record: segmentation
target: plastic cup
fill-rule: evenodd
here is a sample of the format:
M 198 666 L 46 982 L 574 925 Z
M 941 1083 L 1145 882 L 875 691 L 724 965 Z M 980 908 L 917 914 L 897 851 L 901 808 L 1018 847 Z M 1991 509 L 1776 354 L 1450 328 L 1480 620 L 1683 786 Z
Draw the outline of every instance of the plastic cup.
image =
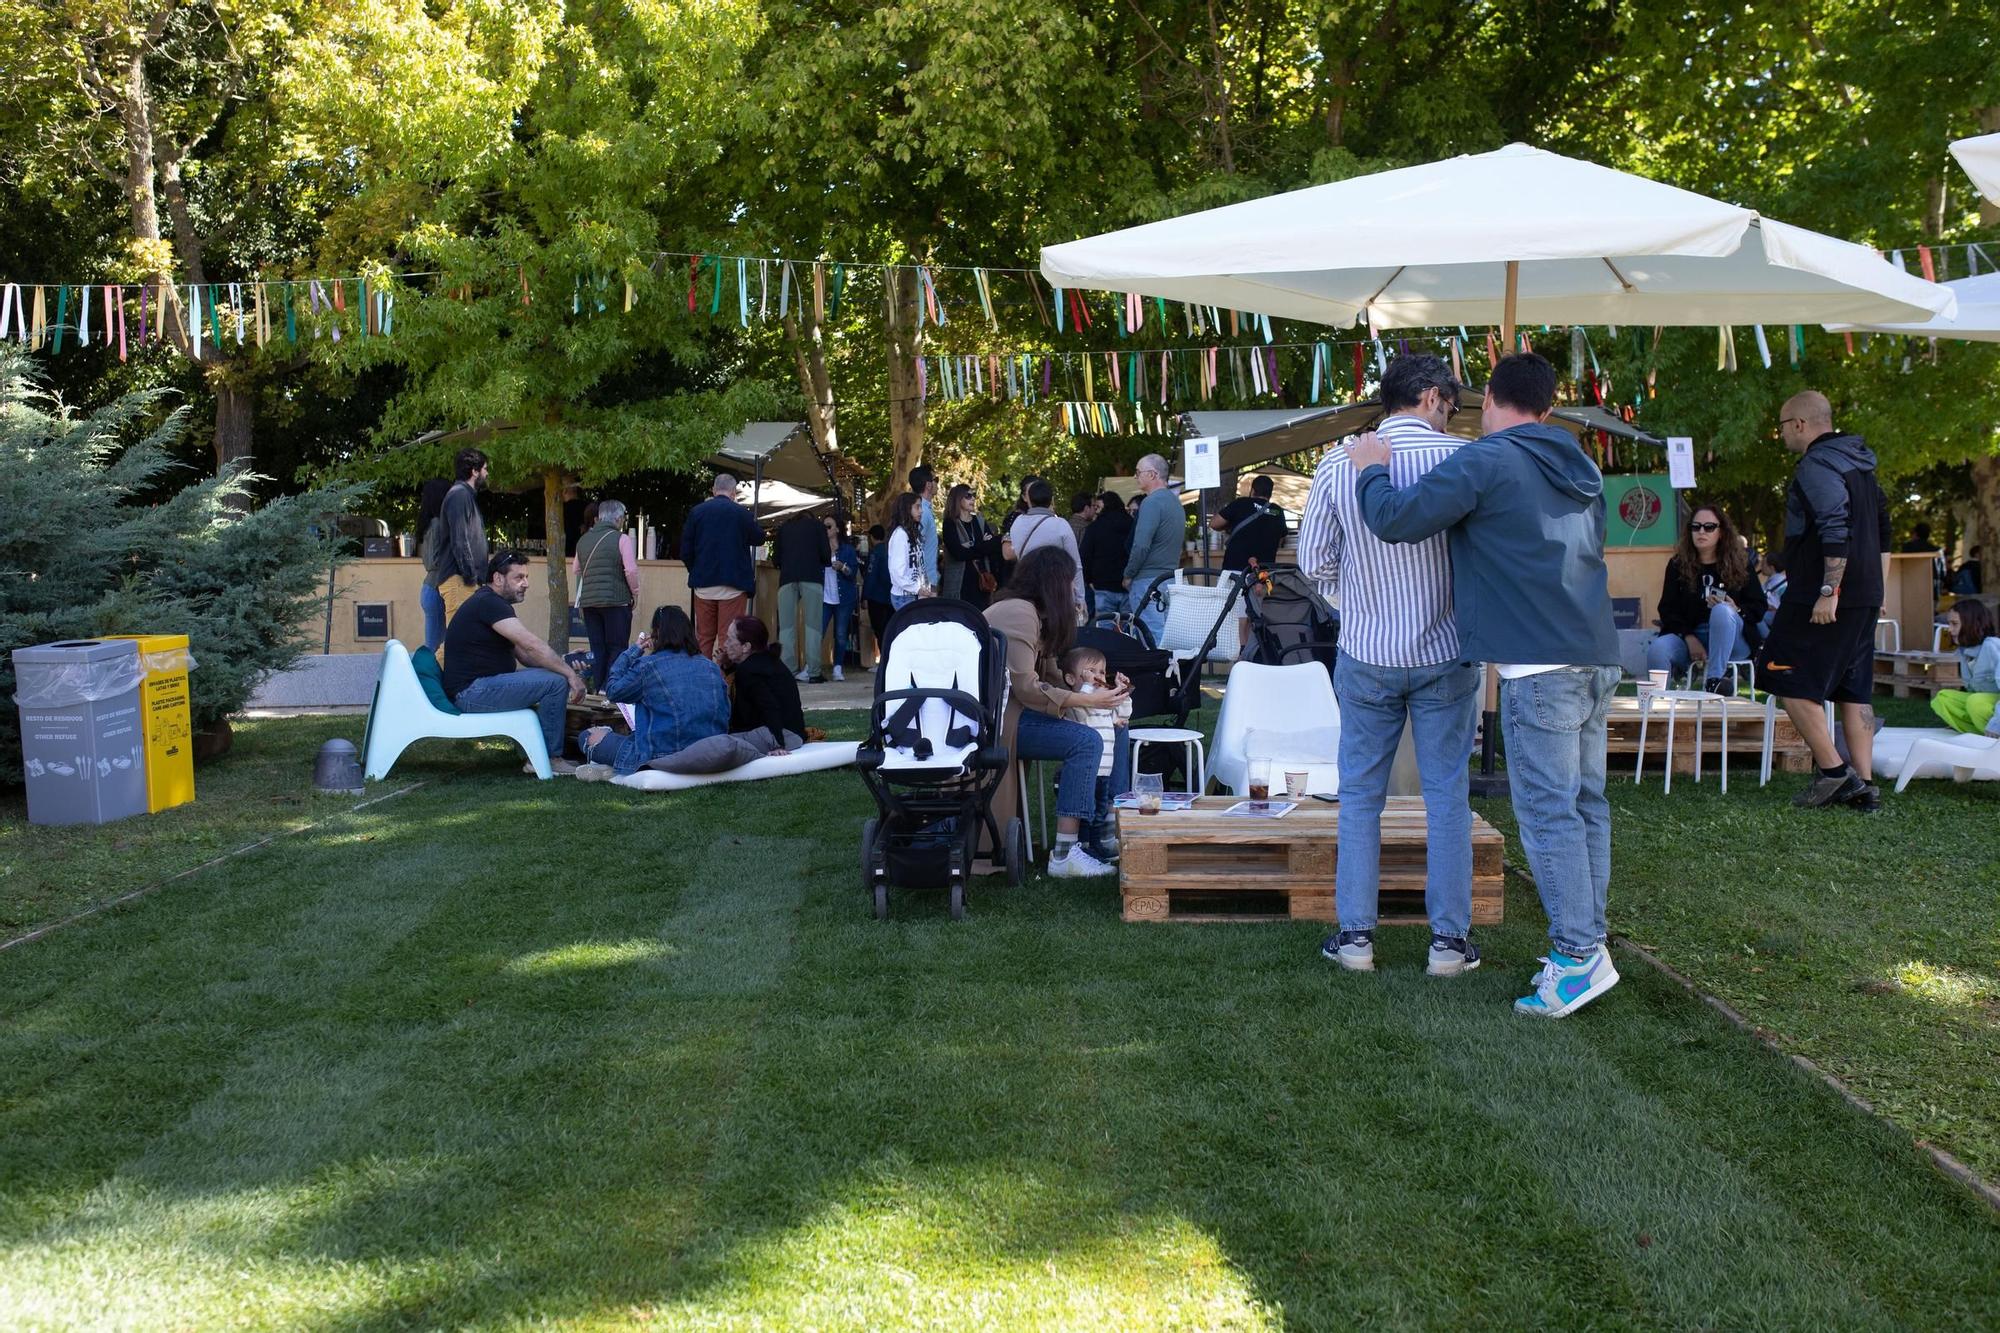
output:
M 1162 807 L 1163 775 L 1156 773 L 1143 773 L 1136 776 L 1136 789 L 1139 813 L 1149 815 L 1159 814 Z

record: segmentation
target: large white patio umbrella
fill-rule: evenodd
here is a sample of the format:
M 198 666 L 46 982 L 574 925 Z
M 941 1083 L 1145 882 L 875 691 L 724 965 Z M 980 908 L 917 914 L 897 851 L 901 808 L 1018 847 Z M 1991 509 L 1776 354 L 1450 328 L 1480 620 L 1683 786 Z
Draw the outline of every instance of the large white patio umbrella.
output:
M 1939 316 L 1929 321 L 1910 323 L 1830 323 L 1825 326 L 1831 332 L 1874 332 L 1976 341 L 2000 341 L 2000 273 L 1988 273 L 1938 284 L 1954 293 L 1957 299 L 1956 313 L 1951 316 Z
M 1865 247 L 1760 217 L 1757 212 L 1605 167 L 1516 144 L 1495 151 L 1298 190 L 1042 249 L 1041 274 L 1057 287 L 1123 291 L 1342 326 L 1366 318 L 1378 328 L 1431 327 L 1500 322 L 1511 341 L 1513 323 L 1667 325 L 1919 320 L 1953 312 L 1952 294 L 1894 267 Z
M 2000 206 L 2000 132 L 1956 141 L 1949 146 L 1951 151 L 1985 199 Z

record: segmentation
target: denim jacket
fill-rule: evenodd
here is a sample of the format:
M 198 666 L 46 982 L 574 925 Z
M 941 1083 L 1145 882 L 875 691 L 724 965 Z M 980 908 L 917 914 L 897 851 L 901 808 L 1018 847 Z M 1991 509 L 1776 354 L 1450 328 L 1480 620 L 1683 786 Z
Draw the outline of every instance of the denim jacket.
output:
M 605 692 L 611 701 L 636 705 L 633 733 L 620 746 L 613 766 L 616 775 L 628 775 L 655 758 L 675 753 L 700 740 L 727 732 L 731 705 L 720 669 L 709 658 L 669 651 L 647 654 L 636 644 L 623 652 L 612 665 Z

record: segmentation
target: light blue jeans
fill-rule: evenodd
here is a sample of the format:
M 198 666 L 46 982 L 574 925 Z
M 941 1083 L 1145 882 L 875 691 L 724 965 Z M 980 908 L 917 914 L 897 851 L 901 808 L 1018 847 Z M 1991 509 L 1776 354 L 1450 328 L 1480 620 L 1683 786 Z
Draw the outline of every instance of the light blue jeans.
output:
M 563 756 L 565 718 L 570 686 L 565 678 L 549 670 L 538 668 L 522 668 L 509 673 L 478 678 L 462 689 L 453 701 L 462 713 L 490 713 L 532 708 L 537 713 L 543 732 L 548 754 L 552 760 Z
M 1164 631 L 1165 611 L 1158 605 L 1149 601 L 1145 595 L 1158 575 L 1142 574 L 1132 580 L 1124 601 L 1124 608 L 1127 613 L 1135 616 L 1146 626 L 1154 645 L 1158 646 Z
M 913 593 L 909 594 L 892 592 L 890 599 L 893 609 L 900 610 L 918 599 L 918 595 Z
M 1711 608 L 1708 623 L 1697 628 L 1696 636 L 1708 650 L 1707 675 L 1711 678 L 1724 674 L 1721 669 L 1726 662 L 1749 658 L 1751 653 L 1743 632 L 1743 616 L 1735 606 L 1717 604 Z M 1649 643 L 1647 649 L 1649 670 L 1666 670 L 1677 675 L 1689 667 L 1693 657 L 1682 635 L 1662 633 Z
M 1123 611 L 1125 607 L 1127 595 L 1124 591 L 1093 589 L 1091 594 L 1093 604 L 1091 609 L 1093 623 L 1101 616 L 1114 615 Z
M 1469 761 L 1478 709 L 1479 671 L 1475 665 L 1456 661 L 1414 668 L 1380 667 L 1339 653 L 1334 679 L 1341 720 L 1339 747 L 1340 798 L 1339 853 L 1336 864 L 1336 906 L 1341 930 L 1372 930 L 1377 924 L 1379 893 L 1380 818 L 1385 805 L 1390 769 L 1408 716 L 1412 728 L 1425 801 L 1428 841 L 1425 904 L 1433 933 L 1458 938 L 1468 935 L 1471 922 L 1471 814 L 1468 803 Z
M 1507 775 L 1522 845 L 1550 924 L 1549 937 L 1557 949 L 1572 956 L 1584 956 L 1607 938 L 1606 909 L 1610 868 L 1611 824 L 1605 793 L 1608 708 L 1621 673 L 1618 667 L 1596 666 L 1558 670 L 1501 682 Z

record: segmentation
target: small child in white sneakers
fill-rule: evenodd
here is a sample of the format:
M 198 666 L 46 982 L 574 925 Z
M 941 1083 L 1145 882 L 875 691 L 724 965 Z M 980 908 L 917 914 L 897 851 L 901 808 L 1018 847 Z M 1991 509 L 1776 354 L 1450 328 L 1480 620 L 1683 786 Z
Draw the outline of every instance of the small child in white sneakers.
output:
M 1096 783 L 1094 815 L 1084 832 L 1085 849 L 1102 862 L 1116 859 L 1119 852 L 1111 806 L 1116 791 L 1114 775 L 1121 773 L 1132 707 L 1128 696 L 1113 707 L 1076 706 L 1065 710 L 1065 718 L 1093 728 L 1104 741 Z M 1079 694 L 1108 693 L 1108 663 L 1102 651 L 1084 645 L 1071 649 L 1058 664 L 1069 688 Z

